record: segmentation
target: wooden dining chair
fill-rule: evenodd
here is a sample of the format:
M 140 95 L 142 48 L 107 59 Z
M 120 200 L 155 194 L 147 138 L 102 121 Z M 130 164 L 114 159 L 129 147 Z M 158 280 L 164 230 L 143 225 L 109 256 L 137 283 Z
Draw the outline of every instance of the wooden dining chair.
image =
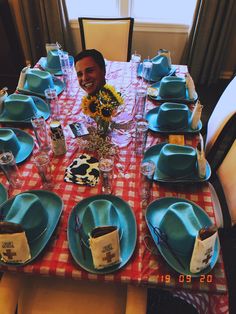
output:
M 234 77 L 224 91 L 217 103 L 208 121 L 205 145 L 206 157 L 211 166 L 212 171 L 212 175 L 210 180 L 211 184 L 211 189 L 215 208 L 218 214 L 218 227 L 229 228 L 236 224 L 236 77 Z
M 134 18 L 129 17 L 123 18 L 99 18 L 79 17 L 78 19 L 79 23 L 82 49 L 96 49 L 100 51 L 103 55 L 105 59 L 115 61 L 129 61 L 131 56 L 132 37 L 133 33 Z

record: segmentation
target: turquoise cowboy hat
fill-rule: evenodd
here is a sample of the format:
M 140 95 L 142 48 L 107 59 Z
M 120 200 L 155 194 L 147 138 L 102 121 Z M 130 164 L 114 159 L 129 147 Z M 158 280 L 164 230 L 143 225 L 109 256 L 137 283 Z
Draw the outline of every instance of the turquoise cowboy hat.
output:
M 50 114 L 50 110 L 48 104 L 42 99 L 38 97 L 19 94 L 10 94 L 4 102 L 2 111 L 0 115 L 0 123 L 26 123 L 31 124 L 31 119 L 35 116 L 42 116 L 45 120 L 49 118 Z
M 51 73 L 51 74 L 58 75 L 58 76 L 63 75 L 61 68 L 59 56 L 60 50 L 56 49 L 54 50 L 49 50 L 47 54 L 47 57 L 42 57 L 39 61 L 39 63 L 42 69 Z M 69 56 L 69 61 L 71 65 L 74 63 L 74 59 L 73 56 Z
M 190 270 L 190 263 L 196 236 L 197 236 L 200 229 L 212 226 L 213 224 L 206 212 L 196 204 L 185 199 L 170 197 L 166 198 L 161 198 L 152 202 L 147 208 L 145 215 L 146 221 L 152 237 L 160 253 L 170 266 L 179 273 L 196 277 L 206 274 L 212 270 L 218 259 L 220 246 L 218 236 L 215 243 L 213 255 L 209 266 L 198 273 L 192 273 Z M 159 239 L 156 231 L 160 232 L 164 240 Z M 165 244 L 166 240 L 170 248 L 170 250 Z
M 152 63 L 152 69 L 151 71 L 149 80 L 154 82 L 158 82 L 165 76 L 170 76 L 174 75 L 175 71 L 176 71 L 176 67 L 172 65 L 170 67 L 168 60 L 169 59 L 165 56 L 158 55 L 156 56 L 150 60 Z M 143 63 L 140 63 L 137 70 L 137 75 L 138 77 L 142 77 L 143 76 L 142 71 L 143 73 Z M 147 79 L 146 77 L 143 78 Z
M 148 95 L 151 99 L 156 100 L 160 102 L 169 102 L 167 101 L 182 103 L 194 103 L 197 101 L 198 97 L 197 93 L 195 92 L 193 100 L 189 98 L 188 90 L 186 86 L 186 82 L 185 78 L 173 76 L 166 76 L 162 78 L 160 82 L 157 82 L 151 85 L 151 94 L 148 90 Z M 153 94 L 153 90 L 157 92 Z
M 5 202 L 8 198 L 8 194 L 6 189 L 3 184 L 0 183 L 0 205 Z
M 65 83 L 63 82 L 59 79 L 55 77 L 53 77 L 51 73 L 37 69 L 29 69 L 26 74 L 26 78 L 24 86 L 22 89 L 18 89 L 18 91 L 23 93 L 37 95 L 35 96 L 45 97 L 44 91 L 48 88 L 55 88 L 56 90 L 57 95 L 59 95 L 65 88 Z
M 25 232 L 29 246 L 31 255 L 31 259 L 24 263 L 6 263 L 0 260 L 0 264 L 4 265 L 21 266 L 32 262 L 43 250 L 50 239 L 59 221 L 63 207 L 63 203 L 60 197 L 56 194 L 52 192 L 41 190 L 36 190 L 32 191 L 28 191 L 17 195 L 8 200 L 0 206 L 0 212 L 1 220 L 0 224 L 7 222 L 20 225 Z
M 117 227 L 119 234 L 120 239 L 121 239 L 123 232 L 122 228 L 120 224 L 119 213 L 112 203 L 112 202 L 103 199 L 99 199 L 90 203 L 85 210 L 82 220 L 82 234 L 85 245 L 89 247 L 89 238 L 93 229 L 97 227 L 110 226 L 112 226 Z
M 154 108 L 147 112 L 145 117 L 149 124 L 149 129 L 155 132 L 176 134 L 177 133 L 196 133 L 200 131 L 202 127 L 202 123 L 200 120 L 196 129 L 191 129 L 191 120 L 192 112 L 186 104 L 175 103 L 169 102 L 165 102 L 159 106 Z
M 144 155 L 143 162 L 151 160 L 156 164 L 156 167 L 153 180 L 161 182 L 171 182 L 175 183 L 180 182 L 193 182 L 191 183 L 202 182 L 208 180 L 211 174 L 210 166 L 207 161 L 206 168 L 206 175 L 203 179 L 198 176 L 197 163 L 197 157 L 196 152 L 194 148 L 189 146 L 184 146 L 166 143 L 161 143 L 151 147 L 146 151 Z
M 129 260 L 134 252 L 137 236 L 137 229 L 135 217 L 131 208 L 125 201 L 118 197 L 113 195 L 96 195 L 82 200 L 73 208 L 69 217 L 67 234 L 70 251 L 76 263 L 88 272 L 98 274 L 106 274 L 114 272 L 123 267 Z M 84 249 L 85 259 L 83 256 L 83 250 L 81 246 L 81 237 L 84 233 L 88 233 L 92 228 L 98 224 L 103 224 L 106 223 L 115 225 L 119 228 L 120 240 L 120 245 L 121 263 L 102 269 L 95 269 L 93 264 L 92 255 L 89 247 L 85 245 Z M 77 221 L 81 222 L 81 233 L 78 232 L 78 226 L 76 222 Z M 97 210 L 102 213 L 100 218 L 98 213 L 94 214 Z M 103 206 L 107 209 L 104 211 Z M 90 220 L 91 217 L 92 223 Z
M 34 146 L 34 140 L 32 136 L 25 132 L 19 129 L 13 128 L 0 128 L 0 153 L 1 153 L 5 151 L 11 151 L 15 158 L 16 162 L 16 163 L 20 163 L 24 161 L 32 153 Z

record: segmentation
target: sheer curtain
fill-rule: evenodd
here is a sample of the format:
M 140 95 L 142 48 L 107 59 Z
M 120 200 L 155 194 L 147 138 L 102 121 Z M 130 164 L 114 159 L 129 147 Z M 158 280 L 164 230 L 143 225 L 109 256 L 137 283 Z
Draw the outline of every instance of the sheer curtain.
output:
M 184 56 L 182 62 L 188 65 L 190 72 L 196 83 L 209 85 L 217 81 L 221 72 L 224 68 L 224 62 L 227 58 L 228 53 L 227 49 L 232 32 L 232 30 L 236 28 L 235 16 L 236 16 L 236 0 L 198 0 L 197 3 L 193 23 Z
M 70 54 L 74 54 L 74 44 L 73 44 L 65 0 L 19 0 L 19 6 L 23 23 L 23 29 L 26 39 L 29 56 L 31 63 L 34 64 L 39 60 L 39 58 L 46 55 L 45 44 L 59 42 L 64 50 L 68 51 Z

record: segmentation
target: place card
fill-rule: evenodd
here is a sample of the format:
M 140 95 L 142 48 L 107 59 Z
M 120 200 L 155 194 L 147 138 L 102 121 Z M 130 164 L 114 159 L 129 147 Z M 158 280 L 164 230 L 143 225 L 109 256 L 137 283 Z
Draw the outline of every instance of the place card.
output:
M 172 144 L 180 145 L 184 146 L 185 144 L 185 142 L 184 135 L 169 135 L 168 140 L 169 143 Z

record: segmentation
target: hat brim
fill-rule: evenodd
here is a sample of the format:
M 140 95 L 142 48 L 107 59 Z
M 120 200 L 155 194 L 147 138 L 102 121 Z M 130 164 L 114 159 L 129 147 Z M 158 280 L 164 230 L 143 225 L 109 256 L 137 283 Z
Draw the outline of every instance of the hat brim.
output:
M 80 202 L 73 208 L 69 217 L 68 224 L 68 228 L 67 235 L 69 244 L 69 248 L 72 255 L 76 263 L 81 267 L 87 271 L 91 273 L 100 274 L 106 274 L 114 272 L 118 270 L 124 266 L 128 262 L 132 255 L 134 251 L 136 245 L 137 233 L 137 229 L 135 217 L 132 210 L 129 205 L 125 201 L 118 197 L 113 195 L 97 195 L 84 199 Z M 102 269 L 95 269 L 93 263 L 91 252 L 89 248 L 85 246 L 84 249 L 86 258 L 84 260 L 80 244 L 80 239 L 79 235 L 75 230 L 75 218 L 77 214 L 81 222 L 85 210 L 90 203 L 96 200 L 109 200 L 116 208 L 119 214 L 120 223 L 123 231 L 122 237 L 120 240 L 120 251 L 121 263 Z
M 30 95 L 34 95 L 42 97 L 46 98 L 44 93 L 37 92 L 30 90 L 29 85 L 28 87 L 28 82 L 26 81 L 23 89 L 18 89 L 19 92 L 25 94 Z M 58 95 L 63 92 L 63 91 L 65 88 L 65 83 L 58 78 L 57 77 L 53 77 L 54 87 L 56 90 L 56 94 Z
M 143 63 L 139 63 L 137 70 L 137 76 L 141 78 L 144 76 L 142 76 L 143 68 Z M 172 76 L 174 75 L 176 71 L 176 67 L 172 65 L 171 64 L 171 68 L 170 70 L 165 76 Z M 159 82 L 164 76 L 161 76 L 154 78 L 152 75 L 149 80 L 153 82 Z M 145 76 L 144 79 L 146 79 Z
M 31 193 L 37 196 L 40 200 L 43 206 L 46 210 L 48 214 L 48 219 L 47 226 L 45 232 L 41 234 L 38 238 L 29 244 L 31 255 L 31 259 L 24 263 L 5 263 L 0 260 L 0 264 L 8 266 L 22 266 L 26 264 L 31 263 L 43 250 L 47 244 L 53 233 L 59 221 L 63 208 L 63 202 L 61 198 L 56 194 L 52 192 L 48 191 L 40 190 L 34 190 L 30 191 L 23 192 L 25 193 Z M 16 196 L 3 203 L 0 207 L 1 216 L 5 217 L 9 210 Z
M 15 128 L 1 128 L 4 129 L 10 129 L 14 132 L 18 139 L 20 146 L 19 151 L 16 153 L 15 158 L 17 164 L 22 162 L 29 157 L 29 156 L 32 152 L 34 147 L 34 140 L 32 136 L 25 132 L 19 129 Z
M 150 94 L 148 94 L 148 97 L 153 100 L 155 100 L 161 102 L 166 102 L 170 101 L 172 102 L 183 103 L 187 104 L 194 103 L 198 100 L 198 95 L 196 91 L 195 91 L 193 100 L 192 98 L 191 100 L 189 97 L 188 89 L 186 88 L 185 87 L 186 92 L 185 93 L 185 97 L 174 97 L 170 98 L 166 97 L 164 98 L 160 96 L 159 97 L 160 82 L 157 82 L 151 85 L 152 90 L 153 89 L 156 89 L 157 91 L 157 96 L 154 96 Z
M 3 184 L 0 183 L 0 205 L 5 202 L 8 198 L 8 194 L 6 189 L 3 185 Z
M 156 107 L 147 112 L 146 117 L 147 122 L 148 120 L 149 125 L 149 129 L 155 132 L 164 133 L 178 134 L 185 133 L 197 133 L 201 130 L 202 126 L 202 122 L 200 120 L 197 126 L 197 129 L 192 129 L 191 126 L 191 120 L 190 120 L 192 113 L 189 109 L 188 112 L 188 126 L 183 128 L 173 129 L 169 129 L 157 126 L 157 119 L 159 112 L 160 106 Z
M 39 64 L 42 69 L 49 72 L 49 73 L 53 74 L 57 76 L 59 76 L 63 75 L 62 70 L 61 72 L 61 67 L 57 68 L 53 68 L 49 67 L 47 61 L 47 57 L 41 57 L 39 61 Z M 73 61 L 73 56 L 69 56 L 69 60 L 71 64 Z
M 155 227 L 159 228 L 161 221 L 168 209 L 170 205 L 179 202 L 186 202 L 192 205 L 194 212 L 200 223 L 202 227 L 208 227 L 213 225 L 213 224 L 206 212 L 196 204 L 188 200 L 184 199 L 171 197 L 161 198 L 152 202 L 147 208 L 145 215 L 146 221 L 147 224 L 152 237 L 161 254 L 170 266 L 179 273 L 186 275 L 190 275 L 194 277 L 198 277 L 211 271 L 215 265 L 218 259 L 220 246 L 218 235 L 215 243 L 213 255 L 211 262 L 209 266 L 198 273 L 194 273 L 190 272 L 190 264 L 191 256 L 183 256 L 176 254 L 182 263 L 185 267 L 181 267 L 170 252 L 162 243 L 157 244 L 157 238 L 151 225 L 151 224 Z
M 36 111 L 37 116 L 41 116 L 46 120 L 49 118 L 50 114 L 50 110 L 48 105 L 42 98 L 30 95 L 32 98 L 34 102 L 37 109 L 37 113 Z M 0 122 L 3 123 L 25 124 L 30 124 L 31 126 L 31 118 L 33 118 L 33 116 L 25 120 L 16 120 L 6 114 L 2 115 L 0 115 Z
M 164 143 L 158 144 L 151 147 L 146 151 L 144 155 L 143 162 L 149 161 L 150 160 L 154 162 L 156 166 L 156 167 L 153 179 L 154 181 L 163 182 L 176 183 L 185 182 L 194 183 L 207 181 L 210 178 L 211 172 L 210 166 L 208 162 L 206 164 L 206 175 L 204 178 L 200 178 L 197 173 L 197 169 L 191 173 L 182 177 L 173 177 L 169 176 L 161 171 L 158 167 L 158 162 L 160 154 L 160 152 L 163 146 L 167 144 L 165 141 Z

